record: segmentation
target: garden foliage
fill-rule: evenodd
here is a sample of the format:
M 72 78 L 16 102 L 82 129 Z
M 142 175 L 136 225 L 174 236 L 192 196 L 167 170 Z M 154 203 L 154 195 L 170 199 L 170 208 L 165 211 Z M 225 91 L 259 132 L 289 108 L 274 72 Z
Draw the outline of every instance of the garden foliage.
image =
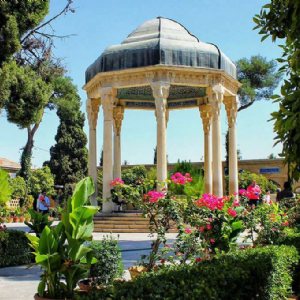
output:
M 0 232 L 0 267 L 6 267 L 20 265 L 24 264 L 28 264 L 32 262 L 34 258 L 31 252 L 31 250 L 28 244 L 28 240 L 24 232 L 20 231 L 12 230 L 5 230 Z

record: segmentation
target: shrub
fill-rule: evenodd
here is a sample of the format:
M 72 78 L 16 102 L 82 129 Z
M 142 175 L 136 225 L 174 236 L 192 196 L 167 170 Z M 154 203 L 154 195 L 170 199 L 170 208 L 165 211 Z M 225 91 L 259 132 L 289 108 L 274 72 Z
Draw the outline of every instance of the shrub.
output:
M 278 300 L 285 299 L 291 292 L 291 287 L 292 277 L 290 272 L 293 267 L 298 261 L 298 254 L 294 247 L 283 246 L 279 247 L 275 246 L 269 246 L 269 247 L 250 249 L 235 252 L 231 254 L 223 255 L 210 261 L 204 261 L 192 266 L 176 266 L 163 269 L 155 273 L 147 273 L 133 281 L 122 283 L 115 282 L 113 292 L 113 299 L 201 299 L 221 299 L 226 300 L 233 299 L 238 300 L 263 299 Z M 101 299 L 101 295 L 97 298 L 89 298 L 92 299 Z
M 20 198 L 24 198 L 26 194 L 26 189 L 27 189 L 25 181 L 23 177 L 18 176 L 14 178 L 10 178 L 9 181 L 12 192 L 12 198 L 15 199 Z
M 25 235 L 25 233 L 21 231 L 11 230 L 7 230 L 3 231 L 0 231 L 0 267 L 5 267 L 18 265 L 27 264 L 33 261 L 33 255 L 31 254 L 31 250 L 28 244 L 28 240 Z
M 123 180 L 125 184 L 132 185 L 139 185 L 143 182 L 147 175 L 147 171 L 145 167 L 143 166 L 133 166 L 135 167 L 128 168 L 122 171 L 122 180 Z
M 123 273 L 123 267 L 120 248 L 119 248 L 117 240 L 111 238 L 105 238 L 100 241 L 93 241 L 89 244 L 92 249 L 93 255 L 97 260 L 97 263 L 91 265 L 90 276 L 95 278 L 94 281 L 96 285 L 107 284 L 117 277 L 121 277 Z

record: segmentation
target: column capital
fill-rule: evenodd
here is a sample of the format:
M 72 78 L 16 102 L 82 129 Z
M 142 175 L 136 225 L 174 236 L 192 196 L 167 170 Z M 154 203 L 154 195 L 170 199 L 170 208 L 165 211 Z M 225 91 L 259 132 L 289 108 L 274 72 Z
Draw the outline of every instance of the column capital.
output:
M 124 107 L 120 105 L 119 106 L 115 106 L 113 109 L 114 127 L 115 132 L 119 137 L 121 130 L 122 123 L 124 116 Z
M 229 97 L 224 97 L 223 104 L 224 102 L 226 113 L 227 113 L 228 123 L 229 128 L 233 127 L 235 125 L 237 116 L 238 106 L 239 103 L 238 96 L 227 96 Z
M 151 82 L 151 84 L 150 85 L 152 90 L 153 96 L 155 100 L 160 99 L 167 99 L 169 95 L 170 83 L 165 81 L 154 81 L 156 82 Z
M 86 101 L 86 110 L 88 119 L 89 127 L 92 129 L 96 129 L 97 125 L 98 113 L 99 112 L 100 100 L 99 98 L 88 98 Z
M 211 126 L 212 116 L 212 108 L 210 104 L 203 104 L 205 105 L 200 105 L 199 108 L 201 119 L 202 117 L 203 129 L 205 134 L 209 134 Z
M 104 87 L 100 89 L 101 98 L 101 102 L 103 107 L 104 116 L 104 120 L 112 120 L 113 118 L 113 108 L 115 101 L 116 93 L 116 89 L 115 89 L 111 87 Z

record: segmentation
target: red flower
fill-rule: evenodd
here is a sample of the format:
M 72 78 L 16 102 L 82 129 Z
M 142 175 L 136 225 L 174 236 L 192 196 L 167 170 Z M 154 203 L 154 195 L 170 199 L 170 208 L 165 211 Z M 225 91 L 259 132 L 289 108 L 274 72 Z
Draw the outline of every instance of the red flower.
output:
M 213 244 L 215 243 L 215 239 L 211 238 L 213 239 L 210 239 L 210 243 Z
M 207 224 L 206 227 L 207 230 L 211 230 L 212 229 L 212 225 L 211 224 Z
M 204 232 L 205 231 L 205 227 L 204 226 L 200 226 L 199 229 L 200 232 Z
M 196 259 L 195 257 L 195 262 L 198 263 L 202 261 L 202 258 L 198 257 Z
M 124 181 L 123 180 L 119 178 L 116 178 L 110 182 L 110 186 L 112 187 L 116 186 L 120 186 L 124 184 Z
M 235 210 L 230 207 L 231 208 L 228 208 L 227 212 L 230 216 L 235 217 L 237 216 L 237 212 Z
M 184 232 L 188 234 L 191 234 L 192 232 L 193 231 L 189 228 L 185 228 Z

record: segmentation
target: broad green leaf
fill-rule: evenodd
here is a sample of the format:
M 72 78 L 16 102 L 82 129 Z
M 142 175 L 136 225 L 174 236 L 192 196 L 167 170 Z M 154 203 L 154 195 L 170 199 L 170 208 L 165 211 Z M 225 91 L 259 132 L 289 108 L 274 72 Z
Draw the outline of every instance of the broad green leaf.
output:
M 93 181 L 91 177 L 86 177 L 77 184 L 74 191 L 72 198 L 72 211 L 79 207 L 83 206 L 86 202 L 87 203 L 89 197 L 95 192 L 94 185 Z

